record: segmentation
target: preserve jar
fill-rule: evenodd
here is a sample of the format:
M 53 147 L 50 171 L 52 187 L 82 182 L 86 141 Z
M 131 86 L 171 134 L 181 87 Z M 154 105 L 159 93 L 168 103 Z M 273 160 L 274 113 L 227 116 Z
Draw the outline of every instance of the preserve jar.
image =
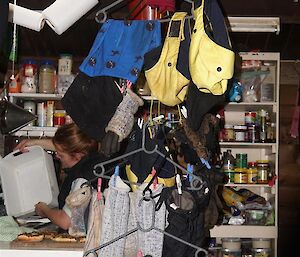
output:
M 55 92 L 56 76 L 56 70 L 54 66 L 53 67 L 53 62 L 49 60 L 44 60 L 41 64 L 39 71 L 39 92 L 41 93 L 52 94 Z
M 55 110 L 54 112 L 53 121 L 54 127 L 58 127 L 65 124 L 66 118 L 66 111 L 64 110 Z
M 233 127 L 233 125 L 225 124 L 224 127 L 224 141 L 234 141 L 235 139 Z
M 262 184 L 267 184 L 268 182 L 268 176 L 270 169 L 269 165 L 269 161 L 267 160 L 258 160 L 257 163 L 257 183 Z
M 61 54 L 59 59 L 58 62 L 58 75 L 71 75 L 72 73 L 72 55 L 70 54 Z
M 248 162 L 248 167 L 247 171 L 248 177 L 248 183 L 251 184 L 256 184 L 257 182 L 257 176 L 258 172 L 257 170 L 257 166 L 256 162 Z
M 243 125 L 235 125 L 234 127 L 235 141 L 242 142 L 246 142 L 247 140 L 247 126 Z

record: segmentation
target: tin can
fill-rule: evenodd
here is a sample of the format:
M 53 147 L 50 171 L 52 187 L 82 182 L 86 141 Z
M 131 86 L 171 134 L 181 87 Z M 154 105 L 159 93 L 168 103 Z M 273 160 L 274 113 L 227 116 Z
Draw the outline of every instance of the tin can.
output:
M 247 133 L 247 126 L 243 125 L 237 125 L 235 126 L 234 127 L 235 141 L 242 142 L 246 142 L 248 140 L 247 137 L 248 136 Z
M 55 110 L 54 115 L 53 122 L 55 127 L 58 127 L 65 124 L 66 113 L 65 110 Z
M 236 156 L 236 168 L 240 168 L 245 169 L 247 168 L 248 161 L 247 160 L 247 154 L 245 153 L 237 153 Z
M 245 173 L 243 169 L 236 169 L 234 176 L 234 183 L 239 184 L 246 184 L 248 181 L 248 174 L 246 172 Z

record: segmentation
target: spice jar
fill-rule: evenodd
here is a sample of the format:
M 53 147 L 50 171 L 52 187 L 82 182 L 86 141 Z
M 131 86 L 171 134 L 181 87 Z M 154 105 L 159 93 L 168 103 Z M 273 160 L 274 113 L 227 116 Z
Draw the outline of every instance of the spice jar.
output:
M 56 71 L 52 61 L 48 60 L 44 60 L 41 65 L 40 67 L 39 74 L 39 92 L 42 93 L 52 94 L 55 92 L 56 76 Z
M 258 160 L 257 163 L 257 183 L 262 184 L 267 184 L 268 182 L 268 176 L 270 169 L 269 165 L 269 161 L 267 160 Z
M 72 55 L 68 54 L 61 54 L 59 59 L 58 62 L 58 75 L 71 75 L 72 73 Z
M 21 73 L 20 71 L 21 78 L 20 76 L 21 84 L 21 92 L 24 93 L 36 93 L 37 91 L 37 79 L 38 81 L 37 74 L 37 65 L 35 61 L 31 60 L 25 60 L 21 68 Z
M 235 141 L 242 142 L 248 141 L 247 140 L 247 126 L 243 125 L 235 125 L 234 127 Z
M 233 125 L 225 124 L 224 127 L 224 141 L 234 141 L 235 139 L 233 127 Z
M 248 165 L 247 173 L 248 175 L 248 183 L 251 184 L 256 184 L 257 182 L 257 176 L 258 172 L 257 170 L 257 166 L 256 162 L 249 162 Z

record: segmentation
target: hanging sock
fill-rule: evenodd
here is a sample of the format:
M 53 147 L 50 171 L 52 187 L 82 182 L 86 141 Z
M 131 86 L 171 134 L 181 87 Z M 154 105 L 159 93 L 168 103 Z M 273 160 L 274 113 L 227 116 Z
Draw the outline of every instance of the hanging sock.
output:
M 105 205 L 103 216 L 102 228 L 101 241 L 101 245 L 112 240 L 121 235 L 127 232 L 128 221 L 129 215 L 129 195 L 130 187 L 123 182 L 119 176 L 112 175 L 109 184 L 108 192 L 106 200 Z M 126 238 L 123 238 L 99 250 L 99 256 L 112 257 L 124 257 L 125 243 Z
M 137 212 L 137 219 L 143 229 L 151 228 L 153 224 L 153 212 L 155 212 L 154 223 L 154 227 L 164 230 L 165 229 L 165 225 L 166 209 L 165 204 L 162 204 L 159 210 L 155 211 L 155 208 L 155 206 L 159 198 L 159 197 L 154 198 L 154 204 L 152 200 L 148 201 L 143 199 L 143 191 L 147 184 L 145 182 L 137 191 L 137 206 L 136 204 Z M 138 249 L 141 250 L 144 256 L 148 254 L 153 257 L 162 257 L 163 239 L 164 235 L 156 230 L 153 229 L 148 232 L 144 232 L 140 230 L 137 231 L 138 237 Z M 161 193 L 163 186 L 160 184 L 158 184 L 155 189 L 151 185 L 152 195 L 155 196 Z M 145 194 L 147 195 L 148 190 Z
M 98 192 L 95 191 L 97 190 L 93 190 L 89 208 L 89 213 L 87 231 L 86 241 L 84 247 L 84 252 L 91 250 L 94 248 L 99 246 L 100 244 L 102 228 L 102 220 L 104 208 L 104 201 L 102 193 L 99 200 L 98 197 Z M 91 257 L 95 254 L 91 253 L 87 255 L 87 257 Z M 97 251 L 98 256 L 99 255 L 99 251 Z
M 127 231 L 129 231 L 136 228 L 137 226 L 137 219 L 136 215 L 137 209 L 136 210 L 137 202 L 136 203 L 137 199 L 136 193 L 131 192 L 129 193 L 130 205 L 130 209 L 128 222 L 128 226 Z M 137 240 L 137 233 L 132 233 L 126 237 L 125 250 L 124 257 L 130 257 L 137 256 L 138 249 Z

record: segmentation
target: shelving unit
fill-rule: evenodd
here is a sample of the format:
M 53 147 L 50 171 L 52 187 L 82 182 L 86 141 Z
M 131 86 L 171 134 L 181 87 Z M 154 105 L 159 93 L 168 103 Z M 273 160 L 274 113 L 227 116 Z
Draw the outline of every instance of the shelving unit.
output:
M 14 103 L 17 103 L 18 100 L 27 100 L 39 102 L 40 101 L 49 101 L 47 100 L 59 101 L 63 98 L 63 94 L 53 94 L 31 93 L 9 93 L 9 100 Z M 53 137 L 57 129 L 56 127 L 46 127 L 30 126 L 26 126 L 14 133 L 15 136 L 34 137 L 42 137 L 44 136 L 49 137 Z
M 274 101 L 270 102 L 254 102 L 248 103 L 244 102 L 238 103 L 230 103 L 225 106 L 225 123 L 233 125 L 244 124 L 244 118 L 245 112 L 252 111 L 257 111 L 261 109 L 264 109 L 270 113 L 272 119 L 276 125 L 276 143 L 259 143 L 237 142 L 220 142 L 221 151 L 224 152 L 229 149 L 231 150 L 234 156 L 238 153 L 247 153 L 248 157 L 248 161 L 263 160 L 269 160 L 272 164 L 277 179 L 279 174 L 278 169 L 279 127 L 279 81 L 280 57 L 279 53 L 241 53 L 242 60 L 264 61 L 268 62 L 268 65 L 272 65 L 274 72 L 269 74 L 268 83 L 274 83 Z M 272 245 L 274 249 L 273 257 L 277 256 L 278 222 L 278 178 L 273 186 L 266 184 L 237 184 L 233 183 L 227 184 L 224 186 L 236 188 L 245 188 L 253 192 L 262 196 L 267 200 L 274 197 L 275 224 L 272 226 L 234 225 L 227 225 L 215 226 L 211 231 L 211 236 L 218 238 L 234 237 L 243 238 L 269 238 L 273 241 Z

